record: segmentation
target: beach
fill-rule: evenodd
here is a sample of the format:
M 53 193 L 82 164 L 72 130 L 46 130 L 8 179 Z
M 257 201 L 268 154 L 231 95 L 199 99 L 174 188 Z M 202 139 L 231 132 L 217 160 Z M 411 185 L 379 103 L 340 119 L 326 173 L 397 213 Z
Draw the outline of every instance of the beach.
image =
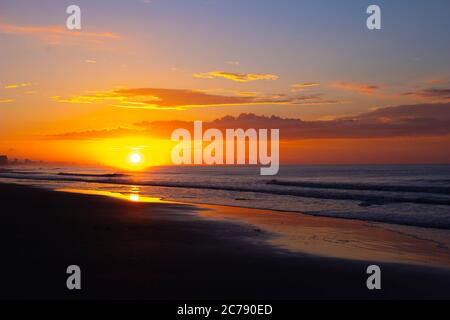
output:
M 133 201 L 101 195 L 56 191 L 11 184 L 0 184 L 0 200 L 3 207 L 0 227 L 1 271 L 3 276 L 0 299 L 182 299 L 370 299 L 450 299 L 450 271 L 447 230 L 418 229 L 351 220 L 309 216 L 269 210 L 171 202 Z M 382 290 L 368 290 L 366 286 L 366 268 L 373 264 L 380 265 L 382 272 Z M 82 273 L 82 290 L 71 290 L 66 289 L 66 268 L 70 265 L 79 265 Z

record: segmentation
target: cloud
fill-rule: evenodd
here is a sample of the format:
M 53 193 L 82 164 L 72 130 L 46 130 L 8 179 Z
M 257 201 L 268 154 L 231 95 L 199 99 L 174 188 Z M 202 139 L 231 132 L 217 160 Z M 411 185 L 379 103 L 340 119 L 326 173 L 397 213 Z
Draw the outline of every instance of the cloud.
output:
M 311 87 L 320 86 L 320 84 L 318 83 L 302 83 L 300 84 L 292 84 L 291 87 L 296 88 L 300 88 Z
M 109 101 L 121 101 L 126 100 L 126 98 L 117 94 L 113 91 L 90 91 L 84 95 L 74 96 L 67 98 L 63 98 L 59 96 L 51 96 L 50 98 L 55 101 L 59 102 L 68 103 L 87 104 L 91 104 L 96 102 Z
M 445 104 L 432 104 L 406 105 L 383 108 L 349 117 L 318 121 L 304 121 L 300 119 L 292 119 L 275 116 L 266 117 L 253 114 L 242 114 L 237 117 L 229 116 L 203 123 L 204 130 L 211 128 L 223 130 L 231 128 L 253 129 L 280 129 L 281 139 L 290 140 L 319 139 L 357 139 L 378 138 L 411 137 L 443 136 L 450 135 L 450 103 Z M 189 121 L 142 121 L 134 124 L 134 128 L 124 128 L 75 132 L 49 136 L 48 139 L 101 139 L 133 134 L 145 134 L 155 138 L 169 139 L 172 131 L 178 128 L 185 128 L 192 131 L 193 123 Z
M 297 84 L 292 84 L 291 87 L 291 92 L 302 92 L 309 88 L 319 86 L 321 85 L 318 83 L 299 83 Z
M 280 129 L 281 138 L 290 140 L 313 139 L 370 138 L 381 138 L 415 136 L 441 136 L 450 134 L 450 104 L 426 104 L 424 105 L 409 105 L 381 108 L 377 110 L 353 116 L 321 121 L 304 121 L 300 119 L 291 119 L 274 116 L 268 117 L 251 114 L 242 114 L 237 117 L 228 116 L 209 122 L 203 122 L 204 128 L 217 128 L 223 130 L 227 128 L 241 128 L 245 129 L 252 128 L 258 129 L 263 128 L 276 128 Z M 174 128 L 192 128 L 192 123 L 184 122 L 159 121 L 161 122 L 143 122 L 134 124 L 155 134 L 159 132 L 167 137 Z
M 10 103 L 15 101 L 11 99 L 0 99 L 0 103 Z
M 432 80 L 428 80 L 427 83 L 433 85 L 447 84 L 449 81 L 445 79 L 430 79 Z
M 72 103 L 89 104 L 103 102 L 110 102 L 112 106 L 123 108 L 155 109 L 176 110 L 183 110 L 191 108 L 221 106 L 282 104 L 303 105 L 331 104 L 340 103 L 338 100 L 326 99 L 321 94 L 307 95 L 287 95 L 283 94 L 267 96 L 261 96 L 249 94 L 227 95 L 212 94 L 196 90 L 153 88 L 130 88 L 107 91 L 88 92 L 88 94 L 63 98 L 59 96 L 55 96 L 51 97 L 54 101 L 68 103 Z
M 450 102 L 450 88 L 430 88 L 426 89 L 423 89 L 411 92 L 404 93 L 403 95 L 408 96 L 413 96 L 422 99 L 429 100 L 433 102 Z
M 342 90 L 354 92 L 360 94 L 367 94 L 369 95 L 375 93 L 378 89 L 379 91 L 380 87 L 376 85 L 357 83 L 341 82 L 337 82 L 330 85 L 334 88 Z
M 96 130 L 91 130 L 76 132 L 69 132 L 60 134 L 48 135 L 44 137 L 47 140 L 98 140 L 110 138 L 114 138 L 132 135 L 133 134 L 138 134 L 144 131 L 136 129 L 121 127 L 117 128 Z
M 214 88 L 210 89 L 197 89 L 193 91 L 200 92 L 211 94 L 225 95 L 240 96 L 247 96 L 254 97 L 261 96 L 261 92 L 251 91 L 245 91 L 228 89 L 218 88 Z
M 3 87 L 6 89 L 14 89 L 18 88 L 31 86 L 31 84 L 29 83 L 20 83 L 18 84 L 10 84 Z
M 202 73 L 198 73 L 194 74 L 194 77 L 199 78 L 209 79 L 216 78 L 224 78 L 232 81 L 239 82 L 248 82 L 262 80 L 276 80 L 279 78 L 277 75 L 269 74 L 258 74 L 248 73 L 248 74 L 219 71 L 211 71 L 213 72 Z
M 114 40 L 121 38 L 118 34 L 111 32 L 90 32 L 82 30 L 81 31 L 69 30 L 62 26 L 24 26 L 8 24 L 0 24 L 0 33 L 3 33 L 13 35 L 23 35 L 34 36 L 39 38 L 50 44 L 59 44 L 76 42 L 82 44 L 87 41 L 93 43 L 100 43 L 105 40 Z
M 296 94 L 298 95 L 291 96 L 290 101 L 289 103 L 293 105 L 322 105 L 337 104 L 344 103 L 344 101 L 342 101 L 334 99 L 328 99 L 323 97 L 323 94 L 317 93 L 319 94 L 304 95 Z

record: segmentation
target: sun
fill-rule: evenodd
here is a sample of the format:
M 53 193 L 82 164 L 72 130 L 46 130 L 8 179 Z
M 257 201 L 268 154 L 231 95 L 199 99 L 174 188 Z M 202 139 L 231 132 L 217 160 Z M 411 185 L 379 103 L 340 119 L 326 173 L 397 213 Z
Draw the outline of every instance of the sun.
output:
M 102 141 L 90 146 L 92 157 L 97 159 L 106 166 L 123 170 L 137 171 L 141 171 L 151 167 L 169 164 L 171 163 L 171 152 L 174 142 L 166 140 L 156 140 L 146 137 L 122 137 Z
M 141 164 L 143 160 L 142 157 L 142 155 L 138 153 L 135 152 L 129 155 L 129 162 L 133 164 Z
M 137 194 L 131 194 L 130 196 L 130 200 L 134 202 L 140 202 L 140 196 Z

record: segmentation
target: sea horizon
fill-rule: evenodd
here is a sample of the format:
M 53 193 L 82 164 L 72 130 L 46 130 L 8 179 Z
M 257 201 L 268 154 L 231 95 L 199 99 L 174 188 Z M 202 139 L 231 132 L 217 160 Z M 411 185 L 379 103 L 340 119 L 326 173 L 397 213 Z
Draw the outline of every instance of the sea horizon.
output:
M 311 215 L 381 222 L 422 227 L 450 229 L 450 166 L 445 164 L 409 165 L 285 165 L 281 166 L 279 175 L 271 177 L 258 176 L 258 168 L 254 166 L 206 166 L 200 167 L 160 166 L 136 172 L 97 166 L 10 166 L 0 171 L 0 181 L 25 184 L 56 190 L 61 189 L 98 190 L 121 193 L 126 195 L 137 194 L 142 196 L 155 197 L 176 201 L 222 205 L 305 213 Z M 266 200 L 268 193 L 271 198 Z

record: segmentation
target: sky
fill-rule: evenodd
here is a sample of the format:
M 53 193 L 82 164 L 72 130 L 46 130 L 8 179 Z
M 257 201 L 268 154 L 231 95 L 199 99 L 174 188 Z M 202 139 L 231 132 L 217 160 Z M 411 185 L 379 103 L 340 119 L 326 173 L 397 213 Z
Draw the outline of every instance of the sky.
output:
M 423 1 L 301 0 L 189 0 L 83 1 L 10 1 L 0 0 L 0 153 L 19 158 L 118 165 L 128 150 L 142 150 L 149 165 L 168 164 L 170 131 L 181 120 L 187 127 L 191 121 L 200 120 L 214 124 L 215 120 L 230 116 L 227 126 L 279 127 L 282 141 L 281 160 L 288 163 L 450 163 L 450 35 L 450 2 L 446 0 Z M 379 4 L 382 14 L 382 30 L 368 30 L 366 9 L 371 4 Z M 81 8 L 81 30 L 69 30 L 65 27 L 67 6 L 75 4 Z

